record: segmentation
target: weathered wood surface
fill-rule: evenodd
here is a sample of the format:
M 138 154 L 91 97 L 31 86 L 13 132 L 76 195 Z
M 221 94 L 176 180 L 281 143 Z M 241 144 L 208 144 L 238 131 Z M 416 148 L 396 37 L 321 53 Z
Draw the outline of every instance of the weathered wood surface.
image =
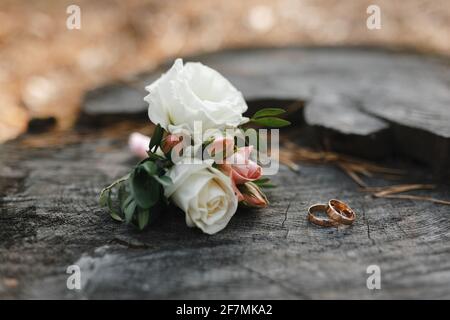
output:
M 169 212 L 143 233 L 113 221 L 105 210 L 98 206 L 97 197 L 101 188 L 130 169 L 136 161 L 129 155 L 126 145 L 127 136 L 132 128 L 141 128 L 145 121 L 123 115 L 121 121 L 99 129 L 87 121 L 83 126 L 63 136 L 48 134 L 41 136 L 29 135 L 0 147 L 0 298 L 220 298 L 224 299 L 251 298 L 298 298 L 303 299 L 326 298 L 350 299 L 413 298 L 450 298 L 450 207 L 408 200 L 377 199 L 359 191 L 355 183 L 339 170 L 331 166 L 302 165 L 298 174 L 282 166 L 278 175 L 272 178 L 279 187 L 267 193 L 272 206 L 262 210 L 239 210 L 225 230 L 211 237 L 186 227 L 182 213 L 176 210 Z M 239 73 L 248 79 L 253 69 L 254 83 L 238 82 L 237 86 L 256 99 L 298 99 L 298 93 L 306 88 L 300 85 L 294 97 L 289 95 L 291 79 L 278 78 L 286 87 L 259 76 L 259 72 L 279 72 L 268 61 L 262 65 L 269 70 L 259 71 L 254 63 L 264 53 L 241 51 L 233 54 L 227 53 L 204 57 L 205 61 L 227 74 Z M 349 203 L 359 216 L 353 226 L 327 229 L 313 226 L 305 219 L 308 205 L 326 201 L 331 198 L 339 198 Z M 429 182 L 429 169 L 395 161 L 391 164 L 407 169 L 410 175 L 397 182 Z M 82 273 L 82 291 L 71 291 L 66 288 L 66 268 L 73 264 L 80 265 Z M 366 268 L 374 263 L 381 268 L 382 289 L 371 291 L 366 288 Z M 420 193 L 442 199 L 450 199 L 449 185 L 440 185 L 437 189 Z M 227 61 L 240 56 L 244 64 L 214 65 L 215 61 Z M 381 179 L 370 179 L 370 185 L 379 186 L 394 183 Z M 296 50 L 280 50 L 280 55 L 290 54 L 298 58 Z M 303 81 L 311 81 L 315 74 L 311 69 Z M 346 58 L 338 49 L 335 57 L 338 61 Z M 322 72 L 332 74 L 328 67 L 324 64 Z M 123 119 L 131 119 L 127 125 L 123 126 Z M 283 68 L 288 75 L 292 66 Z M 314 51 L 305 50 L 305 58 Z M 94 111 L 89 118 L 95 122 Z M 42 141 L 51 145 L 43 148 Z M 333 49 L 327 57 L 333 57 Z
M 312 126 L 318 139 L 328 148 L 371 158 L 381 158 L 394 155 L 405 155 L 431 165 L 436 177 L 444 175 L 450 176 L 450 59 L 424 56 L 418 54 L 370 48 L 284 48 L 275 49 L 234 50 L 192 57 L 184 60 L 200 61 L 220 71 L 242 91 L 247 100 L 255 102 L 268 100 L 284 102 L 291 101 L 304 101 L 306 106 L 304 113 L 305 122 Z M 86 111 L 91 116 L 100 113 L 122 114 L 129 111 L 145 112 L 146 108 L 141 99 L 145 92 L 143 88 L 170 67 L 168 63 L 154 72 L 142 75 L 127 85 L 121 84 L 121 96 L 132 95 L 136 104 L 128 103 L 124 110 L 121 98 L 115 103 L 111 97 L 118 95 L 116 85 L 111 86 L 108 94 L 93 93 L 86 101 Z M 332 111 L 328 110 L 330 103 L 340 105 Z

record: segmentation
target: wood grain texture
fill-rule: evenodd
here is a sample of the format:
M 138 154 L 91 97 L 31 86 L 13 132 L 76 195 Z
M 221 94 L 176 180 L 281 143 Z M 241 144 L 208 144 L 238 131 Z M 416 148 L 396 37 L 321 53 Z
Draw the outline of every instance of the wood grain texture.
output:
M 242 92 L 248 101 L 280 100 L 305 101 L 305 120 L 311 127 L 318 138 L 326 148 L 371 158 L 381 158 L 393 155 L 411 157 L 431 166 L 436 177 L 450 176 L 450 59 L 425 56 L 412 53 L 391 51 L 374 48 L 338 48 L 321 47 L 317 48 L 296 48 L 233 50 L 190 57 L 184 61 L 200 61 L 220 71 Z M 151 73 L 138 76 L 130 84 L 130 95 L 134 92 L 137 102 L 133 107 L 128 104 L 125 111 L 121 100 L 111 101 L 111 97 L 117 93 L 89 96 L 86 103 L 90 115 L 94 116 L 97 110 L 102 116 L 107 112 L 123 114 L 131 109 L 144 114 L 146 108 L 139 99 L 135 88 L 143 88 L 171 66 L 171 61 Z M 330 104 L 330 98 L 340 107 L 332 112 L 324 111 Z M 126 92 L 125 84 L 121 92 Z
M 128 226 L 114 222 L 97 203 L 97 195 L 101 188 L 127 171 L 137 161 L 129 156 L 125 140 L 93 135 L 78 142 L 51 148 L 31 148 L 26 145 L 26 138 L 0 147 L 1 206 L 0 249 L 0 274 L 2 279 L 18 279 L 17 288 L 0 287 L 0 297 L 12 298 L 225 298 L 450 298 L 450 207 L 406 200 L 375 199 L 359 191 L 354 183 L 339 170 L 328 166 L 302 166 L 299 175 L 282 166 L 278 176 L 272 177 L 278 188 L 268 192 L 272 207 L 262 210 L 239 210 L 225 231 L 210 237 L 195 229 L 187 229 L 182 213 L 176 210 L 167 213 L 146 231 L 140 233 Z M 307 206 L 317 202 L 326 202 L 330 197 L 346 200 L 359 215 L 353 226 L 328 229 L 312 226 L 306 219 Z M 77 292 L 67 290 L 65 269 L 73 263 L 81 266 L 83 289 Z M 380 265 L 382 272 L 382 290 L 371 291 L 366 288 L 366 268 L 372 264 Z M 442 186 L 426 193 L 437 198 L 450 198 L 449 187 Z M 408 179 L 425 179 L 420 168 L 411 168 L 416 176 Z M 371 180 L 372 185 L 383 185 L 391 183 L 383 180 Z
M 260 210 L 239 210 L 225 230 L 211 237 L 186 227 L 183 215 L 179 210 L 169 211 L 143 232 L 113 221 L 105 210 L 98 206 L 98 194 L 103 187 L 129 170 L 137 161 L 128 154 L 126 143 L 130 128 L 116 122 L 109 124 L 106 132 L 89 123 L 59 138 L 57 133 L 39 136 L 29 135 L 0 147 L 0 298 L 138 298 L 235 299 L 240 298 L 333 299 L 450 298 L 450 210 L 448 206 L 416 201 L 374 198 L 359 191 L 354 182 L 340 170 L 331 166 L 302 165 L 298 174 L 283 166 L 273 180 L 279 187 L 268 192 L 271 207 Z M 272 63 L 266 62 L 268 52 L 258 50 L 229 52 L 204 57 L 204 61 L 230 76 L 234 75 L 233 82 L 255 101 L 269 98 L 284 102 L 301 97 L 312 97 L 306 89 L 314 87 L 314 79 L 323 84 L 323 90 L 334 87 L 343 76 L 330 76 L 333 72 L 346 74 L 344 68 L 332 67 L 329 61 L 334 51 L 336 61 L 348 60 L 343 50 L 329 51 L 288 49 L 269 51 Z M 306 219 L 307 207 L 318 202 L 326 202 L 330 197 L 346 201 L 356 211 L 357 219 L 353 226 L 326 229 L 311 225 Z M 430 169 L 414 166 L 408 162 L 394 162 L 390 164 L 404 169 L 410 174 L 396 183 L 429 182 Z M 82 273 L 82 291 L 71 291 L 66 288 L 66 268 L 73 264 L 80 265 Z M 366 268 L 373 263 L 381 267 L 381 290 L 368 290 L 366 286 Z M 411 127 L 405 123 L 392 125 L 391 120 L 379 120 L 380 130 L 387 124 L 390 131 L 399 131 L 398 137 L 412 129 L 411 144 L 417 131 L 435 138 L 434 133 Z M 415 193 L 450 200 L 449 184 L 431 190 Z M 372 53 L 357 49 L 353 57 L 354 75 L 365 60 L 359 56 Z M 415 62 L 383 62 L 387 54 L 376 52 L 373 62 L 414 65 Z M 145 122 L 123 112 L 123 117 L 140 129 Z M 392 181 L 375 178 L 368 180 L 370 186 L 391 185 Z M 45 148 L 36 143 L 36 139 L 60 141 Z M 302 80 L 293 70 L 294 61 L 301 61 Z M 358 89 L 362 98 L 366 92 L 355 84 L 354 96 L 346 95 L 354 103 Z M 296 87 L 291 84 L 294 80 L 299 81 Z M 276 78 L 264 77 L 274 73 Z

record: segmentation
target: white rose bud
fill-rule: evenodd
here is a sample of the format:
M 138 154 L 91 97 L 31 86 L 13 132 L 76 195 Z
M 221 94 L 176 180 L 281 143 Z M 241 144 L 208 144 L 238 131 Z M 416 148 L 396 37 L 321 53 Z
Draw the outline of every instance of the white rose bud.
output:
M 165 197 L 170 198 L 181 209 L 185 212 L 186 222 L 189 227 L 197 227 L 207 234 L 213 234 L 218 232 L 225 228 L 230 220 L 237 210 L 238 202 L 237 198 L 233 190 L 230 178 L 211 166 L 211 164 L 206 162 L 199 164 L 193 164 L 181 163 L 174 166 L 170 169 L 167 175 L 171 178 L 173 183 L 165 189 Z
M 247 105 L 241 93 L 229 81 L 216 71 L 200 63 L 188 63 L 184 65 L 182 59 L 177 59 L 171 69 L 157 80 L 145 89 L 150 93 L 143 99 L 149 103 L 149 116 L 151 121 L 156 124 L 160 124 L 163 128 L 172 133 L 176 133 L 183 129 L 192 133 L 194 129 L 194 121 L 201 122 L 203 130 L 233 128 L 249 120 L 241 115 L 247 110 Z

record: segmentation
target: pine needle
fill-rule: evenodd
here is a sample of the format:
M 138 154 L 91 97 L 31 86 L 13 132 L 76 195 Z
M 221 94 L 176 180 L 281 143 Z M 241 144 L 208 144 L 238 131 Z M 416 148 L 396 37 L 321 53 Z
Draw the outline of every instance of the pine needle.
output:
M 314 151 L 310 149 L 300 147 L 296 144 L 288 141 L 283 144 L 284 148 L 280 150 L 280 162 L 291 168 L 293 164 L 297 167 L 296 162 L 305 162 L 319 164 L 333 164 L 345 172 L 355 183 L 361 187 L 360 191 L 369 193 L 373 196 L 379 198 L 404 199 L 424 201 L 428 201 L 439 204 L 450 205 L 450 201 L 442 200 L 424 196 L 398 194 L 405 192 L 419 190 L 427 190 L 434 189 L 436 185 L 428 184 L 408 184 L 394 185 L 382 187 L 370 187 L 362 180 L 361 175 L 367 177 L 372 177 L 377 174 L 382 176 L 387 179 L 397 179 L 406 173 L 402 170 L 383 167 L 366 161 L 328 151 Z
M 374 195 L 377 197 L 383 198 L 400 199 L 416 200 L 423 201 L 427 201 L 439 204 L 446 205 L 450 205 L 450 201 L 442 200 L 430 197 L 421 196 L 409 195 L 390 195 L 380 196 Z

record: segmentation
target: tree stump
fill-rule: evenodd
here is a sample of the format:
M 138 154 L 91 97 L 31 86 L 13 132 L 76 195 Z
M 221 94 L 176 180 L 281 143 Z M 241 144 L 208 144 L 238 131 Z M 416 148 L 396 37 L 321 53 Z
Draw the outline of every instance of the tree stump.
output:
M 0 298 L 82 298 L 115 299 L 119 298 L 246 299 L 330 299 L 450 298 L 450 210 L 448 206 L 409 200 L 375 198 L 362 192 L 348 176 L 334 166 L 302 164 L 298 173 L 282 165 L 279 174 L 271 179 L 279 186 L 267 194 L 272 206 L 261 210 L 239 210 L 225 230 L 211 237 L 186 227 L 183 214 L 178 210 L 170 210 L 143 232 L 113 221 L 98 204 L 98 194 L 105 185 L 128 171 L 138 161 L 129 154 L 126 144 L 128 134 L 139 129 L 149 133 L 146 106 L 142 102 L 144 85 L 159 76 L 168 64 L 151 73 L 138 75 L 134 81 L 103 87 L 88 94 L 78 126 L 71 132 L 30 134 L 0 147 Z M 448 60 L 408 53 L 362 48 L 285 48 L 224 51 L 185 59 L 204 62 L 222 73 L 243 92 L 252 109 L 263 106 L 297 106 L 290 116 L 295 122 L 290 131 L 303 130 L 297 141 L 317 141 L 324 147 L 373 159 L 390 159 L 390 164 L 406 169 L 411 174 L 394 183 L 428 182 L 432 171 L 437 178 L 448 174 L 450 165 L 450 65 Z M 314 203 L 327 202 L 331 197 L 345 200 L 358 214 L 353 226 L 321 229 L 306 220 L 307 208 Z M 68 265 L 78 265 L 81 270 L 82 290 L 69 290 L 66 285 Z M 372 264 L 381 268 L 381 290 L 369 290 L 366 285 L 367 269 Z M 448 184 L 419 194 L 444 199 L 450 199 Z M 394 182 L 373 177 L 371 185 L 389 185 Z

